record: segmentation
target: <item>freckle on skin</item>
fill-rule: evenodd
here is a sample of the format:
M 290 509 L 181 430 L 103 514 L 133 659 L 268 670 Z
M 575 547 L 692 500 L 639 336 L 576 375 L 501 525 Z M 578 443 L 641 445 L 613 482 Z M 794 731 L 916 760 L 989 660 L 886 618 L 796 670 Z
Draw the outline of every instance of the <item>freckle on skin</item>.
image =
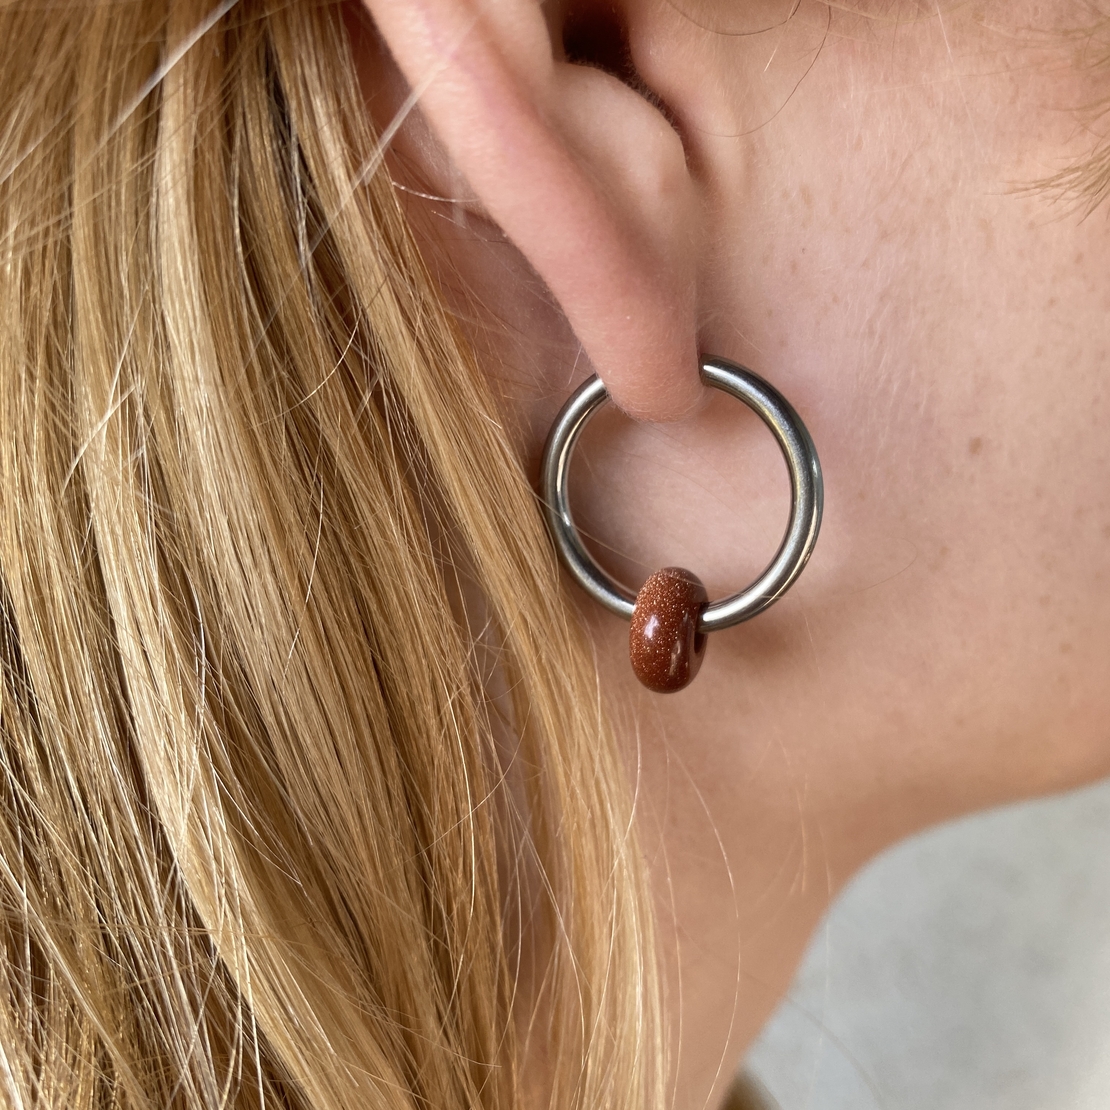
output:
M 973 456 L 980 454 L 983 447 L 983 441 L 981 437 L 976 436 L 971 439 L 968 444 L 968 453 Z

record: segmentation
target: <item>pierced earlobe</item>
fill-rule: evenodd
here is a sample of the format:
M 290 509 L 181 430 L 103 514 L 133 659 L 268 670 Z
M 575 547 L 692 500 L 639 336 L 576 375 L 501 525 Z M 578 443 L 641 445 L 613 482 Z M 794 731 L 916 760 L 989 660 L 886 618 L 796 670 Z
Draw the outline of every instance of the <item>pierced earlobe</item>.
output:
M 588 421 L 609 399 L 604 384 L 594 376 L 575 391 L 554 421 L 544 451 L 541 478 L 543 505 L 550 534 L 566 569 L 585 591 L 606 608 L 634 623 L 629 646 L 633 670 L 645 685 L 662 693 L 682 689 L 697 674 L 705 648 L 704 636 L 757 616 L 782 596 L 799 577 L 815 547 L 823 512 L 823 480 L 819 460 L 809 432 L 792 406 L 775 388 L 748 369 L 719 358 L 704 358 L 700 367 L 704 384 L 718 388 L 746 404 L 763 420 L 778 442 L 789 471 L 791 487 L 791 517 L 780 547 L 761 577 L 739 593 L 707 605 L 700 600 L 705 589 L 695 575 L 681 568 L 666 568 L 652 576 L 638 595 L 613 580 L 588 553 L 574 524 L 568 497 L 569 465 L 573 450 Z M 654 617 L 657 628 L 648 628 Z

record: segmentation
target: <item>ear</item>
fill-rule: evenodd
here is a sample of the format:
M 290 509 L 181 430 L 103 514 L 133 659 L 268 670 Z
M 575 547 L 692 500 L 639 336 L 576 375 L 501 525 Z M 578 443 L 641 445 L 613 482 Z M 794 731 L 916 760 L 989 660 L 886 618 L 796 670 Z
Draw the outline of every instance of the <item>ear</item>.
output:
M 657 421 L 678 420 L 695 409 L 702 397 L 696 338 L 696 259 L 700 221 L 698 198 L 679 136 L 656 105 L 601 68 L 563 61 L 562 28 L 549 28 L 538 0 L 363 0 L 440 140 L 484 207 L 547 284 L 616 403 L 635 418 Z

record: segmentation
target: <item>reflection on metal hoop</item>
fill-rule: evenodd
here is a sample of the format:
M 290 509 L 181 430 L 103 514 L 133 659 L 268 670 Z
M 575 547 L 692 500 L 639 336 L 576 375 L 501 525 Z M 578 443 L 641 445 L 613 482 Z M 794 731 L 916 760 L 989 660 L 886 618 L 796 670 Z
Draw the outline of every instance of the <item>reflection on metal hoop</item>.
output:
M 764 572 L 745 590 L 707 605 L 698 621 L 698 633 L 714 632 L 752 618 L 775 602 L 793 584 L 808 561 L 819 533 L 823 503 L 823 483 L 819 460 L 808 431 L 794 409 L 777 390 L 751 371 L 722 359 L 706 358 L 701 362 L 702 381 L 742 401 L 758 414 L 777 439 L 789 471 L 791 486 L 791 517 L 781 545 Z M 569 504 L 567 483 L 570 459 L 578 439 L 590 418 L 609 398 L 603 383 L 594 375 L 572 395 L 553 423 L 544 452 L 540 484 L 546 519 L 556 547 L 567 569 L 587 593 L 613 612 L 630 620 L 637 594 L 614 581 L 585 549 L 574 523 Z

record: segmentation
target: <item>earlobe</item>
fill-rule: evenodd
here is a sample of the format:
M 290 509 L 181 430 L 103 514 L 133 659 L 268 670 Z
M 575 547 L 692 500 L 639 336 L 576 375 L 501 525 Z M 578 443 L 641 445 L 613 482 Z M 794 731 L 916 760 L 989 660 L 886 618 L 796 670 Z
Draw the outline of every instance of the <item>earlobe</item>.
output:
M 598 68 L 559 60 L 540 5 L 533 0 L 364 0 L 398 64 L 418 95 L 422 110 L 476 196 L 549 287 L 616 403 L 636 418 L 658 421 L 680 419 L 698 406 L 705 391 L 699 378 L 696 336 L 696 258 L 700 229 L 699 206 L 680 138 L 658 107 L 614 76 Z M 583 52 L 581 29 L 576 32 L 576 55 Z

